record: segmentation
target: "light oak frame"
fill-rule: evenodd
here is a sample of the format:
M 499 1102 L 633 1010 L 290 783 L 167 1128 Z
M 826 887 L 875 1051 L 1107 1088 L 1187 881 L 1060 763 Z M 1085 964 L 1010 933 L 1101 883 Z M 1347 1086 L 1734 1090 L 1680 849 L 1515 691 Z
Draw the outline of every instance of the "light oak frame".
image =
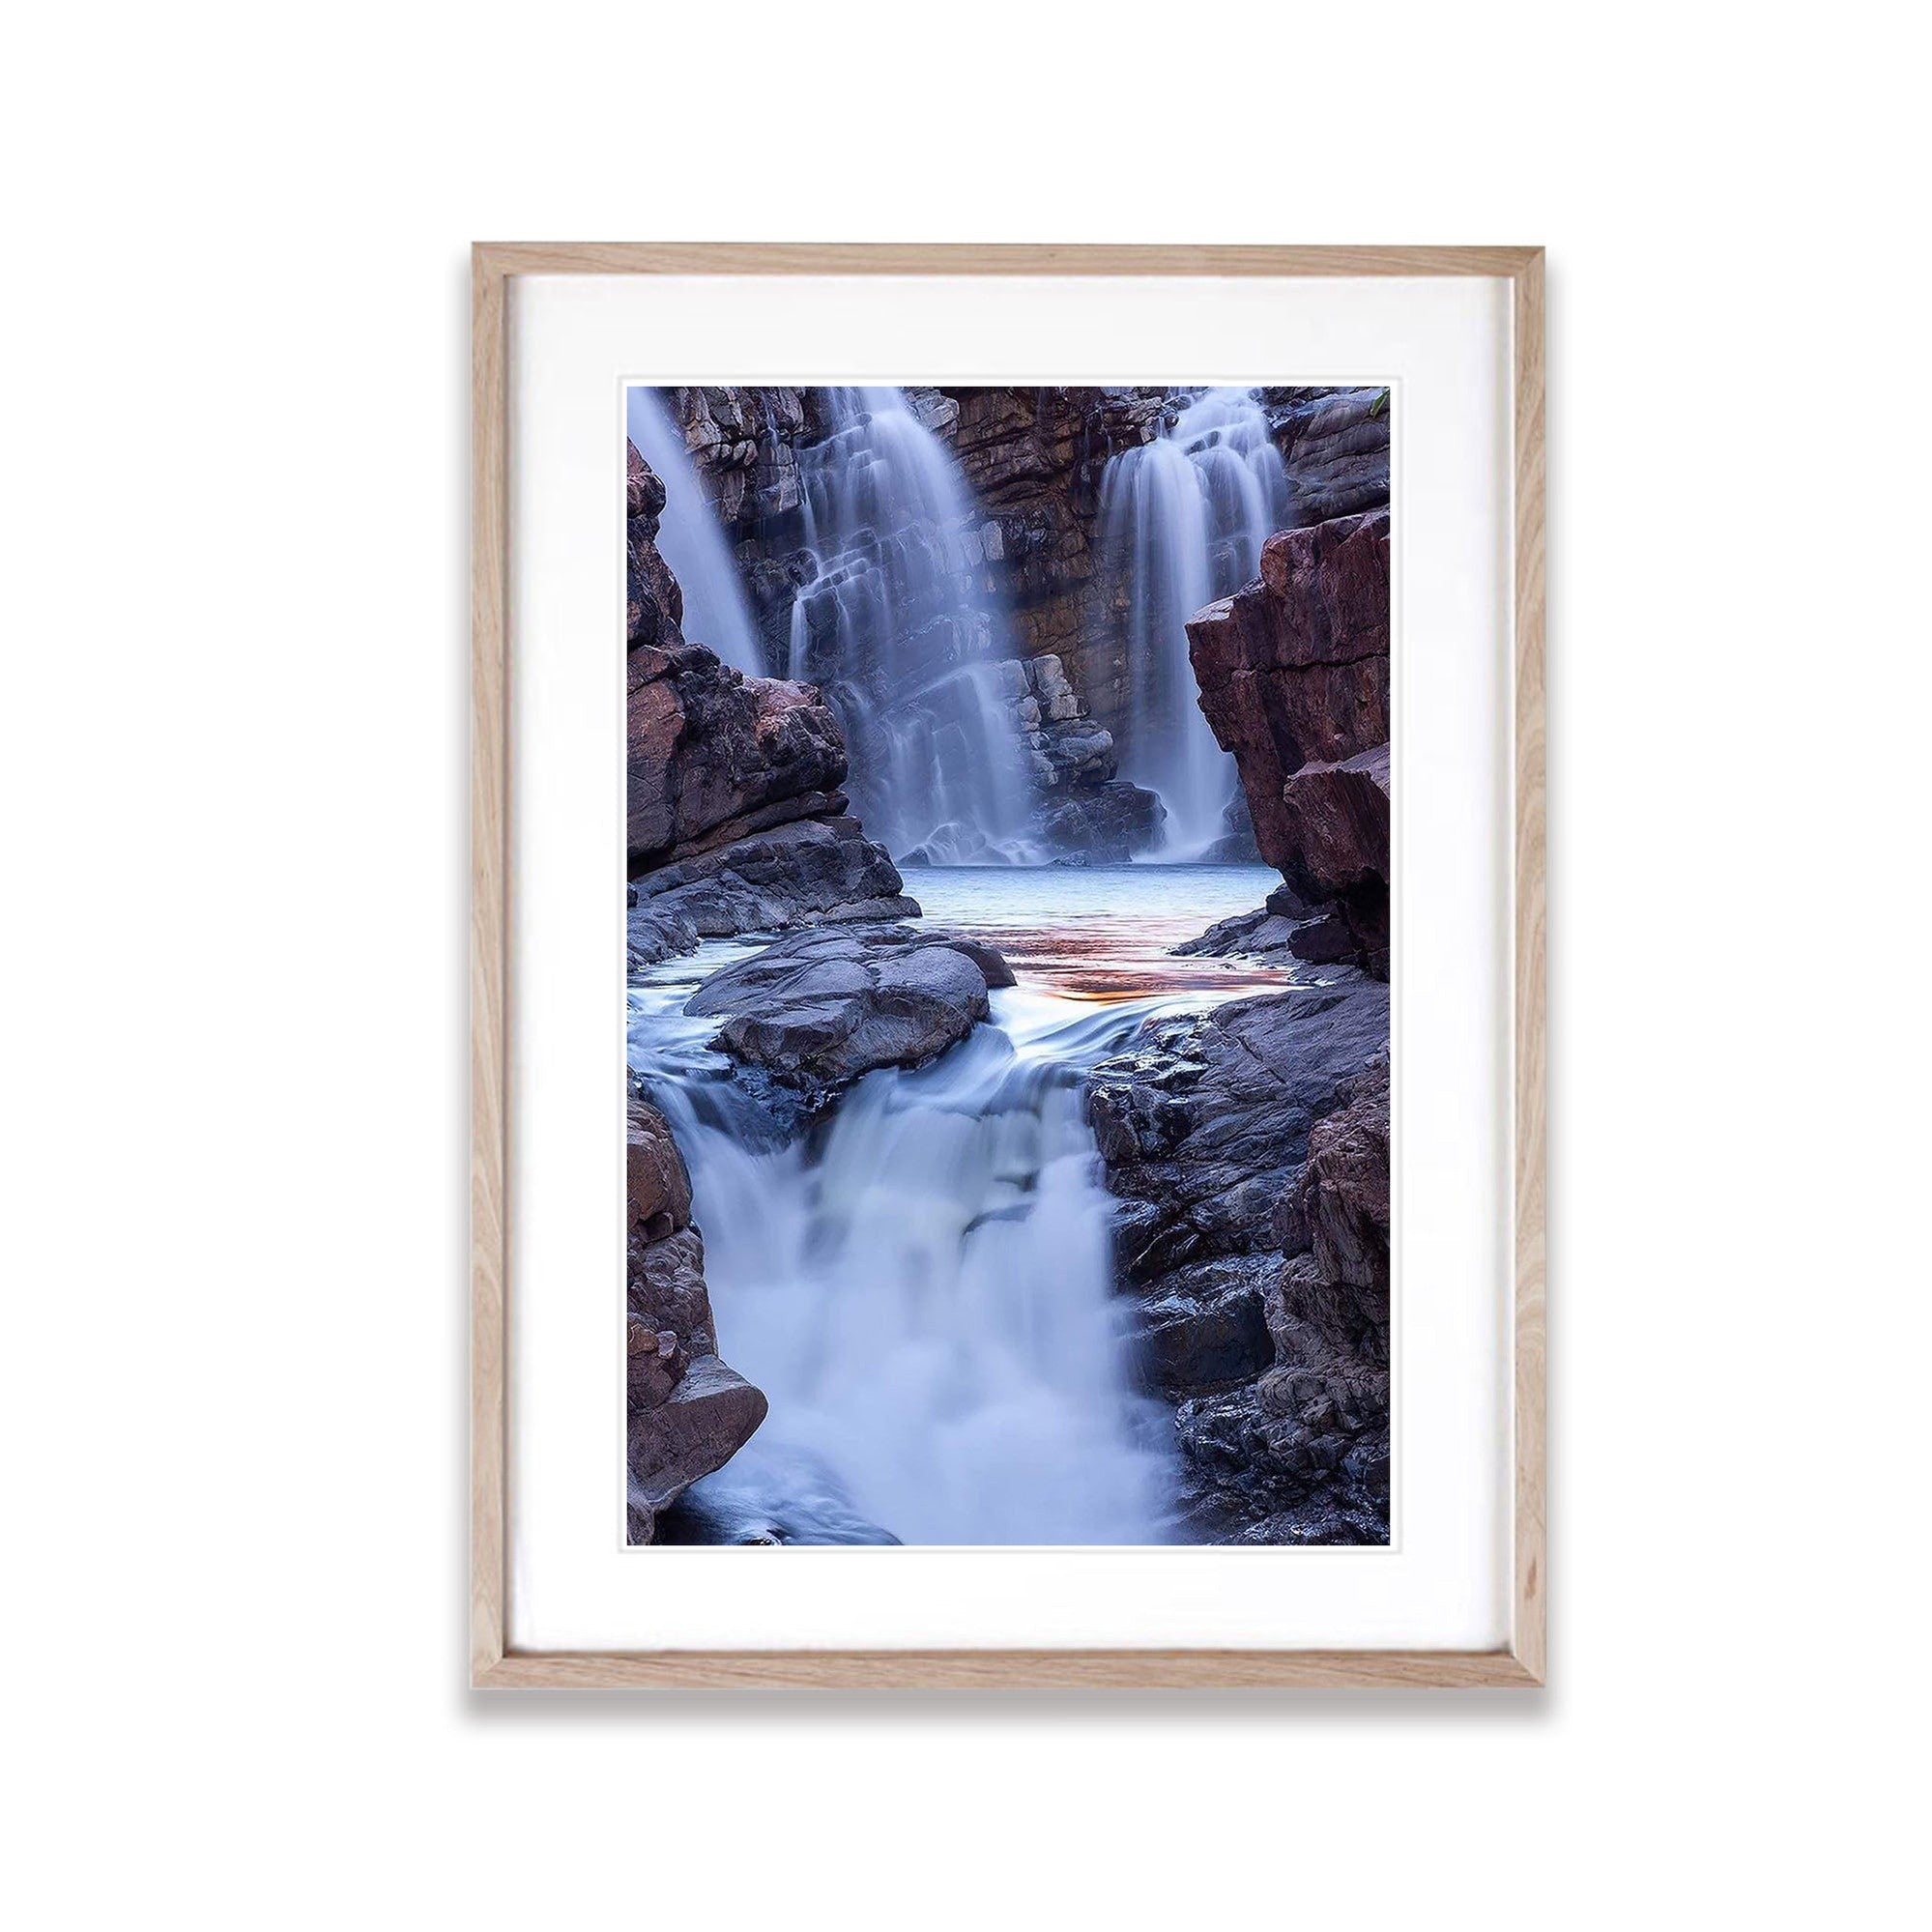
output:
M 1530 1687 L 1544 1683 L 1546 1620 L 1544 535 L 1543 250 L 1528 247 L 1187 246 L 479 243 L 473 248 L 472 1468 L 471 1682 L 476 1686 L 957 1687 Z M 1514 1485 L 1511 1638 L 1493 1652 L 987 1649 L 946 1651 L 519 1653 L 505 1648 L 510 1005 L 508 636 L 507 284 L 518 274 L 1481 276 L 1511 282 L 1514 297 Z

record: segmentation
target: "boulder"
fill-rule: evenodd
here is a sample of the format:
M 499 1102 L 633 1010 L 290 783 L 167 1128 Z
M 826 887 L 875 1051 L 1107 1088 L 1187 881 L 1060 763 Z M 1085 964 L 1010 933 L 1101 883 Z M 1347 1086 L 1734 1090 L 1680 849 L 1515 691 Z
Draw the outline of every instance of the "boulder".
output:
M 796 934 L 705 980 L 684 1006 L 687 1015 L 725 1015 L 718 1044 L 735 1056 L 783 1081 L 822 1091 L 881 1066 L 918 1066 L 964 1038 L 989 1012 L 988 988 L 1012 983 L 1010 971 L 995 948 L 957 936 L 887 923 Z
M 702 937 L 695 922 L 674 908 L 647 906 L 633 907 L 627 911 L 626 947 L 627 973 L 634 974 L 662 962 L 696 950 Z
M 1030 824 L 1032 834 L 1053 857 L 1085 863 L 1121 864 L 1156 847 L 1167 813 L 1157 793 L 1123 780 L 1112 781 L 1048 793 L 1035 809 Z
M 628 1106 L 626 1141 L 627 1236 L 640 1235 L 646 1243 L 659 1242 L 690 1226 L 692 1197 L 688 1171 L 661 1110 L 636 1095 Z
M 640 877 L 630 887 L 639 912 L 658 920 L 683 920 L 698 937 L 712 937 L 838 920 L 918 916 L 918 905 L 902 892 L 902 877 L 884 848 L 865 838 L 857 820 L 840 813 L 822 818 L 796 819 L 675 861 Z

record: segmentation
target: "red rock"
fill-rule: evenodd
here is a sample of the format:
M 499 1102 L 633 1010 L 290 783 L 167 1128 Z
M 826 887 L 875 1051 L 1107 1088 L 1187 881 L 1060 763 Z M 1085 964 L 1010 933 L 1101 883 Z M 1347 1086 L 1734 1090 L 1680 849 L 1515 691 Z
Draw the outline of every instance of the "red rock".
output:
M 846 751 L 836 719 L 814 687 L 744 677 L 701 645 L 631 651 L 627 718 L 627 850 L 633 874 L 701 849 L 708 835 L 736 821 L 781 822 L 768 808 L 787 800 L 800 800 L 799 815 L 826 810 L 847 772 Z
M 1197 613 L 1187 627 L 1202 709 L 1219 742 L 1236 758 L 1262 856 L 1291 879 L 1296 841 L 1283 798 L 1287 780 L 1308 763 L 1344 763 L 1390 737 L 1389 517 L 1384 509 L 1275 534 L 1263 548 L 1261 580 Z
M 633 1096 L 628 1106 L 626 1161 L 627 1168 L 627 1232 L 640 1233 L 646 1241 L 658 1242 L 690 1225 L 691 1188 L 687 1169 L 663 1114 L 649 1103 Z
M 1286 780 L 1282 803 L 1289 843 L 1284 874 L 1298 890 L 1315 901 L 1337 898 L 1376 886 L 1387 891 L 1390 864 L 1390 747 L 1386 742 L 1344 762 L 1307 764 Z

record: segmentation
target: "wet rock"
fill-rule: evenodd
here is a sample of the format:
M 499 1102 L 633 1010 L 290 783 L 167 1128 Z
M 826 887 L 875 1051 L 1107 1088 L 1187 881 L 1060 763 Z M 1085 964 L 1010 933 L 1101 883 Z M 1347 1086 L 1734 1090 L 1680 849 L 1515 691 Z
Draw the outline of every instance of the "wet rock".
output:
M 736 1057 L 784 1081 L 822 1088 L 841 1084 L 878 1067 L 919 1065 L 960 1041 L 989 1013 L 988 986 L 1011 983 L 1010 971 L 995 948 L 948 934 L 888 924 L 800 933 L 708 977 L 683 1008 L 693 1016 L 725 1015 L 718 1044 Z
M 1115 1195 L 1158 1210 L 1153 1233 L 1139 1244 L 1118 1243 L 1117 1265 L 1129 1280 L 1147 1281 L 1183 1261 L 1270 1246 L 1269 1219 L 1285 1178 L 1305 1161 L 1312 1124 L 1341 1103 L 1346 1084 L 1388 1047 L 1388 988 L 1344 968 L 1335 984 L 1228 1002 L 1204 1018 L 1152 1023 L 1131 1052 L 1100 1063 L 1087 1078 L 1086 1106 Z
M 765 1416 L 765 1397 L 718 1359 L 714 1320 L 703 1273 L 703 1238 L 691 1220 L 691 1188 L 687 1169 L 663 1114 L 643 1095 L 633 1091 L 628 1104 L 626 1152 L 628 1536 L 634 1543 L 653 1541 L 657 1516 L 691 1482 L 719 1468 L 748 1439 Z
M 653 1519 L 694 1482 L 723 1466 L 764 1421 L 768 1407 L 764 1395 L 711 1353 L 695 1357 L 668 1394 L 655 1401 L 649 1399 L 647 1379 L 633 1368 L 630 1383 L 630 1425 L 628 1444 L 629 1503 L 635 1517 L 647 1513 Z
M 694 921 L 672 908 L 647 906 L 631 908 L 627 912 L 626 942 L 627 972 L 633 974 L 665 961 L 696 950 L 702 937 Z
M 1102 1063 L 1087 1078 L 1086 1108 L 1118 1206 L 1113 1229 L 1116 1281 L 1137 1308 L 1150 1381 L 1180 1400 L 1175 1425 L 1199 1529 L 1236 1540 L 1375 1542 L 1387 1540 L 1387 1411 L 1388 988 L 1348 966 L 1330 985 L 1232 1002 L 1202 1018 L 1150 1022 L 1130 1051 Z M 1274 921 L 1296 933 L 1307 926 L 1265 908 L 1214 930 L 1240 942 Z
M 1385 742 L 1343 762 L 1306 764 L 1286 781 L 1283 799 L 1290 844 L 1284 868 L 1291 882 L 1312 900 L 1347 898 L 1372 886 L 1386 896 L 1389 883 L 1390 835 L 1390 746 Z
M 881 846 L 865 838 L 856 819 L 839 813 L 825 818 L 797 819 L 660 867 L 632 882 L 639 913 L 686 922 L 698 937 L 712 937 L 845 920 L 918 916 L 918 905 L 903 893 L 901 874 Z
M 1157 793 L 1120 779 L 1105 783 L 1049 793 L 1039 804 L 1030 822 L 1031 833 L 1054 858 L 1095 864 L 1119 864 L 1156 848 L 1167 814 Z
M 1283 1265 L 1278 1255 L 1243 1255 L 1182 1270 L 1154 1283 L 1136 1302 L 1137 1356 L 1148 1385 L 1157 1392 L 1170 1396 L 1200 1393 L 1250 1381 L 1273 1364 L 1274 1344 L 1264 1307 L 1264 1286 Z

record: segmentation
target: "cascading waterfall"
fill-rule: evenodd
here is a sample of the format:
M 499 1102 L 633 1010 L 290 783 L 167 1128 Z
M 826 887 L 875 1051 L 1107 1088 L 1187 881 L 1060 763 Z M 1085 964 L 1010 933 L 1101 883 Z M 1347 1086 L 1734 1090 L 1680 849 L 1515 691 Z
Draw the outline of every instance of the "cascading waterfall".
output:
M 627 436 L 666 486 L 666 503 L 656 539 L 657 547 L 682 590 L 684 614 L 680 628 L 689 641 L 708 647 L 727 663 L 751 676 L 764 675 L 756 633 L 737 567 L 703 488 L 683 440 L 659 390 L 633 386 L 626 390 Z
M 827 436 L 799 453 L 805 554 L 790 620 L 788 676 L 819 684 L 840 715 L 850 746 L 854 809 L 870 832 L 899 856 L 944 864 L 1012 861 L 1026 856 L 1022 835 L 1027 805 L 1019 740 L 997 690 L 995 665 L 1013 654 L 1002 613 L 981 586 L 975 507 L 951 453 L 897 389 L 868 388 L 826 391 Z
M 1102 477 L 1099 524 L 1102 558 L 1127 591 L 1125 621 L 1131 698 L 1124 773 L 1159 793 L 1168 810 L 1166 857 L 1185 859 L 1203 853 L 1227 829 L 1224 815 L 1238 788 L 1234 761 L 1219 747 L 1198 706 L 1185 630 L 1186 620 L 1203 606 L 1241 588 L 1258 573 L 1260 550 L 1268 535 L 1289 523 L 1289 485 L 1262 408 L 1251 389 L 1213 389 L 1190 401 L 1159 439 L 1110 457 Z
M 1154 1010 L 1189 1010 L 1244 990 L 1219 983 L 1224 964 L 1176 961 L 1166 948 L 1203 920 L 1253 904 L 1271 875 L 1251 867 L 1191 871 L 1184 893 L 1146 868 L 1069 875 L 1029 868 L 934 870 L 920 881 L 942 918 L 970 908 L 1019 962 L 1020 986 L 993 993 L 991 1021 L 927 1067 L 867 1075 L 803 1135 L 787 1129 L 713 1043 L 718 1022 L 681 1013 L 693 984 L 747 949 L 713 942 L 631 983 L 628 1060 L 667 1117 L 689 1168 L 718 1336 L 728 1361 L 766 1393 L 770 1413 L 754 1437 L 659 1523 L 668 1542 L 1146 1543 L 1189 1538 L 1168 1407 L 1136 1388 L 1131 1301 L 1112 1288 L 1110 1199 L 1081 1105 L 1081 1070 L 1124 1047 Z M 1100 990 L 1118 971 L 1146 990 L 1123 1000 Z

